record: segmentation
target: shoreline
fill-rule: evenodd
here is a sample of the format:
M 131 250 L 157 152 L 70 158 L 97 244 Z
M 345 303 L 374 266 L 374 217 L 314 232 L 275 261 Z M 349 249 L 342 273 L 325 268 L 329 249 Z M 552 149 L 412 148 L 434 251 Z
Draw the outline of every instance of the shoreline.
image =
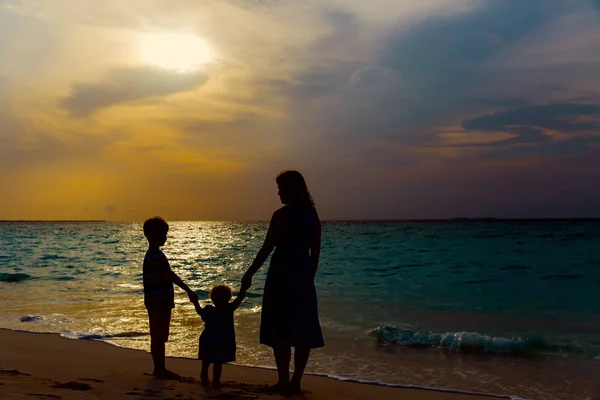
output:
M 46 333 L 0 328 L 0 346 L 3 356 L 0 366 L 0 381 L 3 391 L 11 390 L 14 398 L 27 393 L 23 391 L 51 390 L 50 397 L 61 391 L 61 398 L 70 399 L 65 395 L 65 389 L 50 388 L 44 384 L 50 381 L 111 383 L 109 385 L 87 384 L 93 386 L 109 386 L 110 394 L 102 392 L 100 398 L 132 398 L 126 394 L 135 392 L 126 388 L 128 381 L 122 382 L 123 377 L 129 377 L 132 385 L 160 386 L 166 383 L 180 392 L 184 399 L 192 393 L 196 399 L 198 394 L 213 397 L 215 390 L 202 388 L 196 380 L 199 367 L 198 360 L 182 357 L 167 357 L 169 367 L 184 376 L 194 377 L 181 382 L 157 380 L 143 374 L 151 369 L 151 359 L 148 351 L 131 349 L 101 340 L 88 340 L 68 339 L 57 333 Z M 303 387 L 312 392 L 303 397 L 318 399 L 369 399 L 375 397 L 382 399 L 394 399 L 400 397 L 423 400 L 456 400 L 466 398 L 476 400 L 497 398 L 522 400 L 518 397 L 483 393 L 476 393 L 408 385 L 390 384 L 352 379 L 324 374 L 306 374 Z M 268 367 L 231 364 L 224 367 L 223 379 L 230 384 L 223 390 L 224 397 L 231 397 L 259 399 L 282 398 L 264 391 L 266 387 L 275 381 L 276 372 Z M 18 383 L 24 380 L 33 381 L 24 386 Z M 15 370 L 20 374 L 9 373 Z M 77 393 L 71 389 L 70 394 Z M 90 364 L 90 359 L 96 360 Z

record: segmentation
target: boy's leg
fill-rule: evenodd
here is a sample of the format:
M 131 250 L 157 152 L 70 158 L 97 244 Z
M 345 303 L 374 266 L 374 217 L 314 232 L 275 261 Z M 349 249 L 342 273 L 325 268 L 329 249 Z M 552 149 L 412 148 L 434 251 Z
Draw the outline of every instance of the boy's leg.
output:
M 150 331 L 151 347 L 151 352 L 154 364 L 154 368 L 153 375 L 162 378 L 173 378 L 178 376 L 165 368 L 165 344 L 168 340 L 171 315 L 171 307 L 152 307 L 148 309 Z
M 221 379 L 222 369 L 222 363 L 215 363 L 213 366 L 213 387 L 217 388 L 221 386 L 220 377 Z
M 301 388 L 300 384 L 310 353 L 310 348 L 300 348 L 296 347 L 294 353 L 294 372 L 291 381 L 291 386 L 292 390 L 297 392 L 301 392 Z
M 208 361 L 202 360 L 201 378 L 201 382 L 203 385 L 207 385 L 210 383 L 209 380 L 208 373 L 210 364 Z
M 155 376 L 159 376 L 166 371 L 165 362 L 165 343 L 151 338 L 151 353 L 154 365 L 154 369 L 152 374 Z

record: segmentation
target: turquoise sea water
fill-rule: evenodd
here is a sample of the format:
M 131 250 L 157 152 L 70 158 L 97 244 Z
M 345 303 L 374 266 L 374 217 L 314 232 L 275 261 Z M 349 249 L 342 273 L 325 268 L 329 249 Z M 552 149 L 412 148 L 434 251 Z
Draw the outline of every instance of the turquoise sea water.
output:
M 314 353 L 309 366 L 310 371 L 359 379 L 511 394 L 531 398 L 584 399 L 594 388 L 600 361 L 600 222 L 590 221 L 456 221 L 448 222 L 330 222 L 324 224 L 321 266 L 317 277 L 321 316 L 327 347 Z M 142 299 L 141 263 L 146 247 L 140 223 L 7 223 L 0 223 L 0 327 L 38 331 L 58 332 L 67 337 L 104 339 L 123 346 L 148 349 L 147 322 Z M 213 284 L 228 283 L 236 290 L 241 276 L 261 245 L 267 223 L 196 222 L 173 222 L 164 251 L 175 270 L 204 300 Z M 269 350 L 257 344 L 262 287 L 268 265 L 263 266 L 236 320 L 239 364 L 273 365 Z M 168 352 L 172 355 L 194 357 L 201 324 L 184 294 L 178 291 Z

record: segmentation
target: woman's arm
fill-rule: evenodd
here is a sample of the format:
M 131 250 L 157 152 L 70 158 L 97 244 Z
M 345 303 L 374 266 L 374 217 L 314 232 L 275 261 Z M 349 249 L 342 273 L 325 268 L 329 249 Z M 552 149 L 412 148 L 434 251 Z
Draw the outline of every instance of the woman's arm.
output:
M 310 254 L 310 261 L 313 280 L 315 278 L 318 267 L 320 255 L 321 247 L 321 223 L 319 219 L 317 231 L 311 245 Z
M 284 215 L 282 209 L 275 211 L 271 219 L 269 228 L 266 237 L 262 246 L 251 265 L 247 270 L 242 279 L 242 289 L 247 290 L 251 285 L 253 276 L 264 263 L 274 248 L 281 234 Z

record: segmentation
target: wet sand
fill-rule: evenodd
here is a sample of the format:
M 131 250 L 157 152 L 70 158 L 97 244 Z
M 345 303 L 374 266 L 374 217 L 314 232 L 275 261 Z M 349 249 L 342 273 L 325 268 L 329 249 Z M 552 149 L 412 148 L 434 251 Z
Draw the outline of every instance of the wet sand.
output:
M 57 334 L 43 334 L 0 329 L 0 399 L 83 399 L 164 399 L 181 400 L 219 398 L 228 399 L 276 399 L 282 396 L 268 392 L 267 387 L 275 381 L 277 372 L 267 369 L 226 365 L 223 372 L 224 387 L 218 390 L 203 387 L 198 383 L 199 361 L 172 357 L 167 360 L 167 367 L 185 377 L 182 381 L 157 380 L 148 375 L 152 366 L 150 354 L 144 351 L 121 348 L 102 342 L 64 339 Z M 341 381 L 319 376 L 306 376 L 304 383 L 306 393 L 291 397 L 309 400 L 377 399 L 452 400 L 464 399 L 471 400 L 484 400 L 494 398 L 487 396 L 450 393 L 421 389 L 397 388 Z

